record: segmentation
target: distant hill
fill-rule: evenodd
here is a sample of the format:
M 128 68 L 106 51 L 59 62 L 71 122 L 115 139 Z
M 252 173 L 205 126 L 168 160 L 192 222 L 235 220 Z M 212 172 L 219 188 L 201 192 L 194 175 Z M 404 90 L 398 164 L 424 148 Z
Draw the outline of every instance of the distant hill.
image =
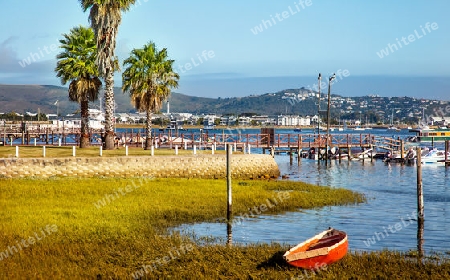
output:
M 230 98 L 210 98 L 190 96 L 174 92 L 169 99 L 171 113 L 172 112 L 205 113 L 228 114 L 252 113 L 261 114 L 301 113 L 298 108 L 302 107 L 303 114 L 312 114 L 315 107 L 314 102 L 293 106 L 286 101 L 281 99 L 281 92 L 276 94 L 269 93 L 258 96 L 254 96 Z M 58 99 L 58 110 L 60 114 L 64 115 L 76 112 L 79 108 L 78 103 L 68 101 L 67 88 L 58 86 L 40 85 L 0 85 L 0 113 L 12 112 L 13 111 L 22 114 L 28 111 L 33 113 L 39 110 L 43 113 L 47 114 L 51 113 L 55 114 L 57 109 L 55 103 Z M 116 112 L 134 112 L 135 110 L 131 104 L 128 94 L 123 94 L 120 88 L 114 88 L 115 94 Z M 100 100 L 89 106 L 99 108 L 100 106 Z M 164 104 L 162 111 L 166 111 L 168 105 Z M 300 90 L 286 90 L 290 92 L 297 92 Z
M 288 89 L 273 93 L 268 93 L 243 97 L 223 98 L 211 98 L 190 96 L 179 93 L 172 93 L 169 99 L 171 113 L 182 112 L 197 114 L 210 113 L 221 115 L 228 114 L 246 114 L 268 115 L 291 114 L 305 116 L 316 115 L 318 108 L 316 93 L 304 88 L 298 89 Z M 376 95 L 357 97 L 344 97 L 337 95 L 332 95 L 331 114 L 336 119 L 366 120 L 371 123 L 383 122 L 388 123 L 401 120 L 415 123 L 425 115 L 430 116 L 436 116 L 439 111 L 450 116 L 448 101 L 427 100 L 408 97 L 381 97 Z M 67 88 L 55 86 L 37 85 L 0 85 L 0 113 L 16 112 L 22 114 L 28 111 L 34 113 L 38 111 L 47 114 L 51 113 L 55 114 L 57 107 L 55 103 L 58 99 L 58 110 L 61 115 L 65 115 L 79 111 L 79 105 L 68 100 Z M 114 88 L 116 105 L 115 112 L 135 112 L 128 94 L 123 94 L 120 88 Z M 326 96 L 322 92 L 321 110 L 326 110 L 327 104 Z M 90 105 L 91 108 L 100 108 L 100 100 Z M 167 112 L 167 102 L 160 111 Z

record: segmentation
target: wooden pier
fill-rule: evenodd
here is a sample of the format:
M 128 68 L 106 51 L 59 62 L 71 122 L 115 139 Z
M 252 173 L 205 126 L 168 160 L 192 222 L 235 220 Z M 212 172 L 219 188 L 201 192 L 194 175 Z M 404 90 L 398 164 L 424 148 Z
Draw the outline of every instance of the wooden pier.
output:
M 345 151 L 350 158 L 355 150 L 362 152 L 369 150 L 388 151 L 400 153 L 403 158 L 404 142 L 398 138 L 383 137 L 370 134 L 330 134 L 328 140 L 326 134 L 304 134 L 300 133 L 294 134 L 274 133 L 274 129 L 262 129 L 260 133 L 252 134 L 238 133 L 212 133 L 207 130 L 194 132 L 169 130 L 153 132 L 152 141 L 154 146 L 162 148 L 171 148 L 192 149 L 196 147 L 202 149 L 225 149 L 226 144 L 231 144 L 235 150 L 245 151 L 254 148 L 261 148 L 263 153 L 269 152 L 273 154 L 286 153 L 299 155 L 303 152 L 312 149 L 318 152 L 324 149 L 327 156 L 329 150 L 334 149 L 340 152 Z M 0 127 L 0 140 L 6 146 L 19 137 L 22 145 L 78 145 L 80 133 L 79 129 L 59 127 L 55 129 L 48 126 L 4 126 L 2 131 Z M 128 129 L 123 132 L 117 133 L 116 137 L 120 140 L 120 144 L 132 147 L 143 147 L 146 139 L 142 129 Z M 101 131 L 91 130 L 91 145 L 101 145 Z

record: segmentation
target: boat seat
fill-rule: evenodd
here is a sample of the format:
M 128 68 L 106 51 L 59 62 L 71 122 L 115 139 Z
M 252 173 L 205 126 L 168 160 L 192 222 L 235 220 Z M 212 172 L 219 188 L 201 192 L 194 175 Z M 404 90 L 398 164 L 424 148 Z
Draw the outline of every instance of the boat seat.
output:
M 314 250 L 326 247 L 329 247 L 339 242 L 345 238 L 345 234 L 339 234 L 320 239 L 318 242 L 310 246 L 307 250 L 308 251 Z

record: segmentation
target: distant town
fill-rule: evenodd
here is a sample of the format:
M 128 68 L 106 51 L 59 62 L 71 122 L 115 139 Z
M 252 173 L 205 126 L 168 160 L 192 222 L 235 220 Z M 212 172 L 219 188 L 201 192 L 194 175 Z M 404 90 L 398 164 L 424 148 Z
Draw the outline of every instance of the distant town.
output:
M 239 98 L 204 98 L 200 100 L 184 95 L 183 98 L 192 98 L 193 101 L 177 102 L 176 96 L 170 99 L 165 105 L 162 111 L 152 115 L 152 122 L 156 127 L 181 128 L 188 125 L 209 128 L 216 126 L 283 126 L 294 127 L 311 126 L 326 123 L 328 104 L 328 96 L 322 92 L 319 105 L 318 93 L 309 89 L 302 88 L 285 90 L 275 93 L 270 93 Z M 361 97 L 345 97 L 337 95 L 330 95 L 330 123 L 334 126 L 340 125 L 361 126 L 415 126 L 419 125 L 448 126 L 450 122 L 450 102 L 446 101 L 423 99 L 408 97 L 382 97 L 378 95 L 369 95 Z M 27 112 L 21 114 L 14 112 L 0 113 L 0 120 L 25 121 L 49 120 L 67 126 L 78 126 L 80 115 L 75 113 L 67 114 L 55 104 L 55 113 Z M 133 112 L 115 112 L 115 124 L 137 124 L 145 122 L 145 113 Z M 104 114 L 100 108 L 91 108 L 90 113 L 90 126 L 94 128 L 101 128 L 104 120 Z M 196 105 L 204 108 L 204 113 L 200 109 L 190 110 L 194 101 Z M 184 102 L 185 108 L 179 104 Z

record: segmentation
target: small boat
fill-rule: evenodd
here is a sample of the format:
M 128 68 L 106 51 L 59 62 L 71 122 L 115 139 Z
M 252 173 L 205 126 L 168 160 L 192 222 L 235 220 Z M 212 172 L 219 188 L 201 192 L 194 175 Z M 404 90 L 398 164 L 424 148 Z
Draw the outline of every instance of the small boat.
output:
M 308 269 L 317 269 L 322 266 L 331 264 L 341 259 L 346 255 L 348 248 L 348 242 L 347 235 L 345 232 L 330 228 L 303 242 L 297 245 L 285 253 L 283 257 L 289 264 L 298 267 Z
M 445 165 L 445 151 L 441 150 L 434 149 L 432 150 L 431 150 L 427 153 L 421 157 L 421 163 L 425 165 L 431 164 L 434 165 Z M 447 159 L 450 159 L 450 153 L 447 154 Z
M 294 128 L 294 132 L 302 132 L 302 129 L 300 128 Z

